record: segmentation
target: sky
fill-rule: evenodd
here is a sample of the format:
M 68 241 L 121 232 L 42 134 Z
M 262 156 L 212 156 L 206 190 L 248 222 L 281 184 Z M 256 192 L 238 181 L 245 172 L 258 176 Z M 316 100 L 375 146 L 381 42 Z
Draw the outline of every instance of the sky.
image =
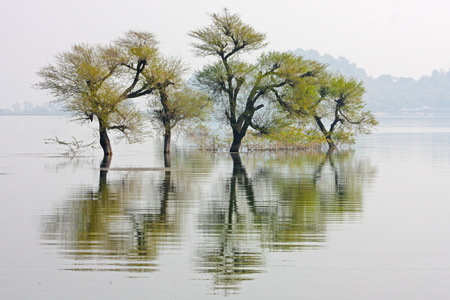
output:
M 281 0 L 274 1 L 254 0 L 97 0 L 0 0 L 0 35 L 2 39 L 0 50 L 0 108 L 9 108 L 15 103 L 30 102 L 38 106 L 53 99 L 44 91 L 36 90 L 32 86 L 40 80 L 35 73 L 45 65 L 53 61 L 53 56 L 69 49 L 74 43 L 107 44 L 129 30 L 140 30 L 152 32 L 160 42 L 159 47 L 163 54 L 178 56 L 191 66 L 192 72 L 201 68 L 208 59 L 195 57 L 190 44 L 193 40 L 187 36 L 188 32 L 210 24 L 210 14 L 219 12 L 224 8 L 240 15 L 243 21 L 261 32 L 266 32 L 269 44 L 264 50 L 288 51 L 300 48 L 306 50 L 315 49 L 321 54 L 329 54 L 337 58 L 342 56 L 366 71 L 370 76 L 377 77 L 384 74 L 389 74 L 395 77 L 411 77 L 418 80 L 421 76 L 429 76 L 433 70 L 449 71 L 450 67 L 450 1 L 446 0 Z

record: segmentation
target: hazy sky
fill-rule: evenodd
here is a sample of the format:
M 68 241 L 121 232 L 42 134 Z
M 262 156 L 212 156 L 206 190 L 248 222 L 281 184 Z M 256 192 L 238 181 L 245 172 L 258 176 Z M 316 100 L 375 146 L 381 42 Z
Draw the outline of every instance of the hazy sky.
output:
M 449 71 L 450 67 L 450 0 L 279 0 L 275 1 L 253 0 L 158 0 L 0 0 L 0 31 L 3 42 L 0 51 L 1 66 L 0 89 L 0 108 L 10 107 L 13 103 L 28 101 L 38 104 L 51 100 L 45 92 L 32 89 L 32 85 L 39 80 L 35 73 L 45 64 L 52 61 L 53 55 L 68 49 L 75 43 L 107 43 L 130 29 L 151 31 L 160 40 L 160 49 L 167 54 L 179 56 L 191 65 L 193 70 L 200 68 L 206 60 L 193 57 L 187 32 L 210 23 L 208 13 L 220 12 L 225 6 L 233 13 L 239 13 L 244 21 L 259 31 L 267 32 L 269 44 L 267 50 L 317 49 L 322 55 L 326 53 L 336 57 L 343 56 L 365 69 L 368 74 L 375 77 L 384 74 L 390 74 L 397 77 L 412 77 L 417 79 L 424 75 L 430 75 L 433 69 Z

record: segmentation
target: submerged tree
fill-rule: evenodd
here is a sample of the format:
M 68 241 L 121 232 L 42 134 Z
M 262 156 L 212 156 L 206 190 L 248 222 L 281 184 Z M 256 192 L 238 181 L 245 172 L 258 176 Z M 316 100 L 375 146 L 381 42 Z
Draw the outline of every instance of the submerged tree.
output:
M 109 46 L 80 44 L 74 45 L 72 49 L 55 56 L 55 63 L 44 66 L 37 74 L 43 79 L 36 86 L 41 89 L 48 90 L 55 97 L 54 101 L 62 105 L 63 109 L 74 114 L 77 120 L 83 122 L 97 120 L 99 125 L 100 144 L 103 150 L 104 156 L 112 156 L 111 142 L 108 136 L 108 130 L 117 130 L 121 132 L 132 142 L 140 137 L 142 121 L 142 116 L 134 106 L 131 99 L 152 93 L 154 88 L 141 80 L 141 74 L 155 56 L 157 52 L 156 46 L 157 42 L 151 33 L 130 31 Z
M 239 59 L 240 55 L 260 49 L 266 46 L 266 35 L 256 31 L 250 26 L 242 22 L 239 16 L 230 14 L 228 10 L 224 10 L 223 13 L 211 15 L 213 21 L 211 25 L 189 33 L 189 35 L 197 40 L 193 45 L 198 56 L 213 56 L 218 59 L 215 63 L 209 64 L 196 74 L 196 80 L 199 86 L 207 90 L 222 110 L 225 118 L 232 130 L 233 136 L 233 141 L 229 152 L 238 152 L 248 129 L 252 128 L 263 133 L 267 133 L 283 124 L 283 116 L 273 114 L 273 110 L 261 110 L 270 106 L 267 95 L 270 90 L 276 90 L 293 83 L 301 78 L 313 77 L 324 67 L 320 64 L 305 60 L 300 57 L 287 53 L 271 52 L 263 55 L 253 64 L 247 63 Z
M 330 150 L 336 149 L 336 142 L 346 144 L 350 144 L 354 143 L 355 134 L 369 134 L 378 123 L 373 115 L 370 111 L 365 110 L 365 104 L 362 98 L 365 92 L 363 83 L 352 78 L 349 79 L 341 75 L 329 74 L 327 77 L 313 85 L 306 85 L 303 83 L 298 83 L 287 90 L 282 95 L 278 91 L 272 90 L 274 96 L 284 109 L 299 119 L 305 124 L 313 124 L 317 128 L 324 138 Z
M 150 111 L 153 122 L 156 128 L 163 131 L 164 139 L 164 153 L 170 153 L 170 146 L 172 131 L 176 127 L 179 129 L 187 128 L 191 122 L 202 122 L 206 117 L 210 104 L 209 97 L 204 93 L 194 90 L 186 85 L 182 78 L 183 74 L 187 71 L 187 67 L 183 64 L 181 60 L 174 58 L 161 58 L 157 60 L 144 71 L 142 75 L 148 85 L 152 86 L 155 92 L 149 102 Z

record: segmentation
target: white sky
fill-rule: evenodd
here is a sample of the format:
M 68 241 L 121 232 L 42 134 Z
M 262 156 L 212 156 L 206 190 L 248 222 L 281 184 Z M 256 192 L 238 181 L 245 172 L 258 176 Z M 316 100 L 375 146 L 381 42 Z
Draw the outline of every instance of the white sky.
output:
M 259 31 L 267 32 L 269 44 L 267 50 L 313 49 L 336 57 L 343 56 L 366 70 L 369 75 L 376 77 L 383 74 L 390 74 L 397 77 L 412 77 L 417 79 L 424 75 L 430 75 L 433 69 L 448 71 L 450 67 L 450 0 L 279 0 L 275 1 L 253 0 L 52 0 L 0 0 L 0 33 L 3 41 L 0 50 L 0 108 L 10 107 L 14 103 L 28 101 L 39 105 L 52 99 L 44 92 L 30 88 L 39 80 L 35 74 L 42 66 L 51 61 L 54 54 L 67 50 L 75 43 L 107 43 L 131 29 L 150 31 L 158 37 L 162 53 L 179 56 L 195 70 L 200 68 L 206 60 L 193 57 L 190 45 L 191 40 L 187 35 L 188 31 L 210 24 L 208 13 L 220 12 L 225 6 L 233 13 L 239 13 L 244 21 Z

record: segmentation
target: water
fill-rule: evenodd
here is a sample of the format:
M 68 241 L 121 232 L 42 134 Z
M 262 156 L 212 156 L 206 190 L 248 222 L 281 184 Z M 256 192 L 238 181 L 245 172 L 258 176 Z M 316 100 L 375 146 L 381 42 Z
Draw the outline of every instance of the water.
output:
M 159 139 L 136 145 L 113 144 L 114 155 L 109 170 L 101 169 L 101 149 L 90 149 L 78 158 L 62 157 L 60 147 L 43 143 L 45 138 L 93 140 L 90 129 L 66 122 L 64 117 L 0 116 L 2 146 L 0 150 L 0 184 L 2 209 L 0 213 L 0 299 L 7 299 L 169 299 L 351 299 L 446 299 L 450 293 L 450 203 L 448 193 L 450 174 L 450 117 L 382 117 L 379 131 L 369 136 L 360 137 L 353 151 L 342 151 L 329 157 L 321 153 L 245 153 L 235 156 L 225 153 L 201 153 L 180 147 L 172 153 L 172 168 L 165 168 Z

